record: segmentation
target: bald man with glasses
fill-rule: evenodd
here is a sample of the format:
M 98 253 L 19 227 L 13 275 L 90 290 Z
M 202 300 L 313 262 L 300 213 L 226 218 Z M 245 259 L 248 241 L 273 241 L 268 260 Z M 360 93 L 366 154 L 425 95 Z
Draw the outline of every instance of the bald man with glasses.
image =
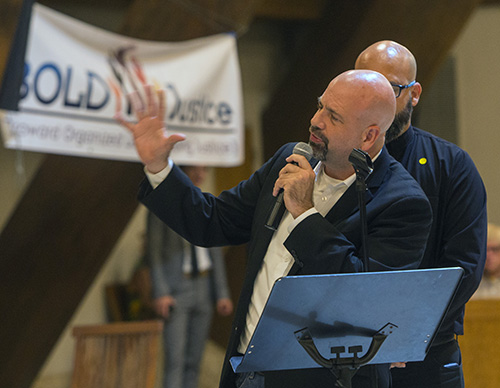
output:
M 389 153 L 405 167 L 421 186 L 429 199 L 433 210 L 433 222 L 421 268 L 462 267 L 465 273 L 458 291 L 424 361 L 407 363 L 405 368 L 392 368 L 393 388 L 432 388 L 437 387 L 464 388 L 460 350 L 456 337 L 463 334 L 463 324 L 465 305 L 479 285 L 485 263 L 487 230 L 486 195 L 482 180 L 472 160 L 464 150 L 449 142 L 411 125 L 413 108 L 418 104 L 423 88 L 417 80 L 417 65 L 413 54 L 405 47 L 393 41 L 379 41 L 366 48 L 357 58 L 354 68 L 378 71 L 388 79 L 395 93 L 397 107 L 394 121 L 386 133 L 386 146 Z

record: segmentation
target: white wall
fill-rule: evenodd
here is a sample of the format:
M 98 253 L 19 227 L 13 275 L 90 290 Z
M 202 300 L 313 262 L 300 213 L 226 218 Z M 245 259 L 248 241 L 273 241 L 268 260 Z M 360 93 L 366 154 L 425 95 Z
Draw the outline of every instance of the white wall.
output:
M 453 54 L 456 59 L 457 73 L 457 105 L 459 129 L 459 145 L 469 152 L 477 167 L 486 186 L 488 197 L 488 214 L 490 221 L 500 224 L 500 183 L 498 167 L 500 166 L 500 127 L 499 123 L 500 105 L 500 6 L 485 6 L 478 9 L 470 20 L 465 30 L 454 47 Z

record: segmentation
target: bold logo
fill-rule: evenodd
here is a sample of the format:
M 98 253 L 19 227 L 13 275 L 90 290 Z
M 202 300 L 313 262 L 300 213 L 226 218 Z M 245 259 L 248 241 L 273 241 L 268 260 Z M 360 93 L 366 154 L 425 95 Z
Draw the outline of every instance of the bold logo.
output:
M 41 64 L 38 68 L 32 70 L 29 63 L 25 64 L 23 80 L 20 93 L 21 100 L 25 99 L 28 95 L 32 93 L 35 100 L 44 105 L 50 105 L 59 104 L 67 108 L 71 108 L 96 111 L 105 107 L 109 100 L 110 92 L 106 82 L 96 73 L 90 70 L 85 72 L 83 76 L 86 80 L 84 89 L 80 88 L 81 83 L 75 82 L 73 68 L 70 66 L 63 68 L 52 62 L 46 62 Z
M 23 80 L 20 92 L 21 101 L 31 96 L 34 101 L 44 106 L 59 106 L 74 113 L 85 111 L 97 112 L 105 108 L 110 100 L 110 93 L 114 93 L 116 99 L 126 99 L 126 114 L 131 115 L 131 107 L 127 95 L 133 91 L 141 91 L 148 81 L 143 67 L 136 57 L 130 54 L 133 47 L 125 47 L 109 53 L 107 60 L 113 76 L 105 81 L 98 73 L 88 70 L 79 73 L 71 66 L 62 67 L 53 62 L 45 62 L 33 69 L 29 62 L 25 64 Z M 205 94 L 189 98 L 182 97 L 179 91 L 173 83 L 166 83 L 165 88 L 167 95 L 168 107 L 167 118 L 173 124 L 218 128 L 230 126 L 234 119 L 234 113 L 230 103 L 223 101 L 217 101 Z M 158 86 L 158 82 L 151 82 Z

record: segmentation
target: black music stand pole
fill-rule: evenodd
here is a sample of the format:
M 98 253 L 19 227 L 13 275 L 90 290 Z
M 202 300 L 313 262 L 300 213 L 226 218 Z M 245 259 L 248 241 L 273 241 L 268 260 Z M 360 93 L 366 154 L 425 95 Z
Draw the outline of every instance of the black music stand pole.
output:
M 364 271 L 368 273 L 368 256 L 367 227 L 366 212 L 365 193 L 367 188 L 366 185 L 366 178 L 373 172 L 373 165 L 370 156 L 365 152 L 359 149 L 353 149 L 349 157 L 349 160 L 353 166 L 356 174 L 356 189 L 358 196 L 358 205 L 360 210 L 361 230 L 361 235 L 363 250 L 363 259 Z

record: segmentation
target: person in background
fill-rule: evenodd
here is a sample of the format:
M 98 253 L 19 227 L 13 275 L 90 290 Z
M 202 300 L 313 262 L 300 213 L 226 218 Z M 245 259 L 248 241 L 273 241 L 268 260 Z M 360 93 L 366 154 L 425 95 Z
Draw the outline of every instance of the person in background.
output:
M 164 374 L 164 388 L 198 388 L 200 365 L 206 341 L 208 337 L 215 303 L 217 312 L 225 317 L 233 312 L 232 302 L 229 297 L 224 260 L 221 248 L 204 248 L 190 244 L 153 214 L 149 212 L 147 218 L 147 259 L 150 269 L 154 308 L 157 314 L 165 320 L 163 333 L 165 361 Z M 207 166 L 184 166 L 181 168 L 194 185 L 199 186 L 203 183 L 207 175 Z
M 489 222 L 488 226 L 487 249 L 486 261 L 482 280 L 472 299 L 500 298 L 500 226 Z
M 487 218 L 486 207 L 486 192 L 481 178 L 472 160 L 464 150 L 449 142 L 413 126 L 411 122 L 413 108 L 418 104 L 423 88 L 417 80 L 417 63 L 412 53 L 405 47 L 393 41 L 379 41 L 366 48 L 358 57 L 355 63 L 355 69 L 366 69 L 380 72 L 390 81 L 396 97 L 397 108 L 394 120 L 386 135 L 386 146 L 389 153 L 405 167 L 421 186 L 432 204 L 433 222 L 426 250 L 420 268 L 461 267 L 465 270 L 463 279 L 451 305 L 424 361 L 407 363 L 405 368 L 392 368 L 393 388 L 430 388 L 439 387 L 460 388 L 464 386 L 460 349 L 455 336 L 463 334 L 463 324 L 465 305 L 478 287 L 485 263 Z

